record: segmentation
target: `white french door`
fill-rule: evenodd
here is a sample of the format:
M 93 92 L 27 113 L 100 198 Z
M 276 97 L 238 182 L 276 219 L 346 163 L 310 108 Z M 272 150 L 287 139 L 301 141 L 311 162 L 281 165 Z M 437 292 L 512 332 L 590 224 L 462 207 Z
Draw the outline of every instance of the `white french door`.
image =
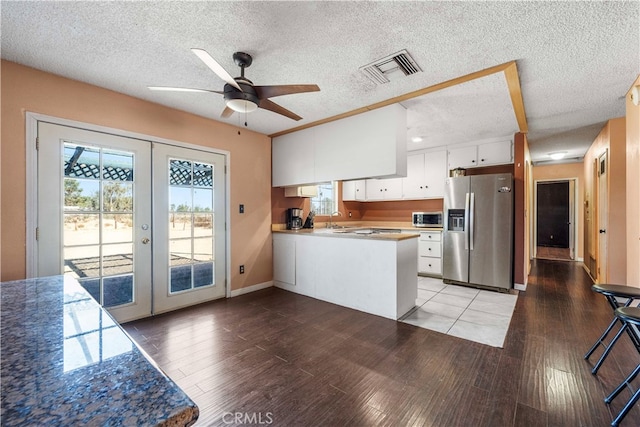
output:
M 153 144 L 153 192 L 154 196 L 153 205 L 154 238 L 153 271 L 154 283 L 153 290 L 154 314 L 225 296 L 225 226 L 224 215 L 225 209 L 224 186 L 224 156 L 217 154 L 163 144 Z
M 89 293 L 120 322 L 131 320 L 225 296 L 225 231 L 224 156 L 216 154 L 43 122 L 38 122 L 38 221 L 37 260 L 38 276 L 64 274 L 76 277 Z

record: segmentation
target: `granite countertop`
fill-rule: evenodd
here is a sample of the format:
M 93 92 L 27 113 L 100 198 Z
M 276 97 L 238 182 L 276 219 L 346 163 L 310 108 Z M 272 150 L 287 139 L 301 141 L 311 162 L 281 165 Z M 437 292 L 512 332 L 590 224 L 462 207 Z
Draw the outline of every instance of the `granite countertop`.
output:
M 146 356 L 106 311 L 100 307 L 74 279 L 61 276 L 48 277 L 0 283 L 1 404 L 0 416 L 3 425 L 38 426 L 48 425 L 63 426 L 190 426 L 198 419 L 199 410 L 193 401 Z

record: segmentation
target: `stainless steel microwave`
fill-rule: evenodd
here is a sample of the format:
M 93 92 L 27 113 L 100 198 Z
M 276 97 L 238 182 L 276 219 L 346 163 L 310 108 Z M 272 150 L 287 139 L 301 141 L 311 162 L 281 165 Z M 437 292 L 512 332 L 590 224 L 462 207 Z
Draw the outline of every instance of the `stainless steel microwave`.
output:
M 412 223 L 414 227 L 429 228 L 443 228 L 443 212 L 413 212 L 412 217 Z

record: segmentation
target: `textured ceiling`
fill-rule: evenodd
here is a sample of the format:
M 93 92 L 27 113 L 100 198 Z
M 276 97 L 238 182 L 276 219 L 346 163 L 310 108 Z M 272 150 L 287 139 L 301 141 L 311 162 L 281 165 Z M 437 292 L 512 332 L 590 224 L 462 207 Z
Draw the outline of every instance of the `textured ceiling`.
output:
M 640 71 L 640 2 L 248 2 L 105 2 L 1 1 L 1 58 L 242 127 L 245 116 L 218 117 L 224 107 L 222 96 L 216 94 L 152 92 L 146 86 L 177 86 L 221 90 L 224 83 L 189 50 L 193 47 L 205 48 L 232 76 L 240 74 L 231 57 L 236 50 L 250 53 L 255 59 L 245 75 L 257 85 L 316 83 L 322 92 L 290 95 L 272 99 L 304 118 L 300 123 L 262 109 L 246 116 L 248 128 L 268 135 L 363 107 L 513 60 L 517 61 L 533 160 L 544 160 L 550 151 L 567 150 L 570 157 L 581 157 L 607 119 L 624 116 L 624 95 Z M 409 111 L 409 136 L 423 136 L 423 147 L 501 138 L 512 135 L 518 128 L 502 72 L 403 102 Z M 377 86 L 357 69 L 362 66 L 406 48 L 423 71 Z

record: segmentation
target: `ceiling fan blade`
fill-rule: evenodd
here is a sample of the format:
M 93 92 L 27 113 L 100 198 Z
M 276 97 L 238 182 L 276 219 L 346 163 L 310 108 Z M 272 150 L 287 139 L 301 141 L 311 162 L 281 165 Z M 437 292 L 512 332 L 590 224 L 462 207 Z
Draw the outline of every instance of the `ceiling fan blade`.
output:
M 275 103 L 267 99 L 261 99 L 259 104 L 259 108 L 265 109 L 282 115 L 297 121 L 301 120 L 303 118 Z
M 317 85 L 313 84 L 307 84 L 303 85 L 283 85 L 261 86 L 253 86 L 260 99 L 264 99 L 279 96 L 292 94 L 309 92 L 320 91 L 320 89 Z
M 227 118 L 231 116 L 234 112 L 234 110 L 228 107 L 224 107 L 226 108 L 222 111 L 221 116 L 223 118 Z
M 202 89 L 190 88 L 175 87 L 161 86 L 148 86 L 148 89 L 155 91 L 163 91 L 186 92 L 190 92 L 211 93 L 224 94 L 224 92 L 220 91 Z
M 230 74 L 212 57 L 208 54 L 205 50 L 196 48 L 191 48 L 192 52 L 198 56 L 211 70 L 223 80 L 227 83 L 242 91 L 241 87 L 238 84 Z

